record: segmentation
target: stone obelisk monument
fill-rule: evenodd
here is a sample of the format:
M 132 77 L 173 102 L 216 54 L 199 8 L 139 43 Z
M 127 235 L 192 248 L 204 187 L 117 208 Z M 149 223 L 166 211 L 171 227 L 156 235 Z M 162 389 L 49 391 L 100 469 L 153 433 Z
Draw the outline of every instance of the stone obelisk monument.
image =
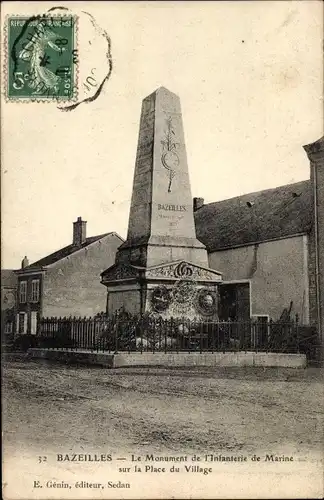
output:
M 203 314 L 205 301 L 206 314 L 217 315 L 217 285 L 221 280 L 221 274 L 208 268 L 208 259 L 206 247 L 196 238 L 191 190 L 188 169 L 180 103 L 178 96 L 162 87 L 143 100 L 128 228 L 127 239 L 118 250 L 115 265 L 102 273 L 102 283 L 108 287 L 108 313 L 122 307 L 132 312 L 143 313 L 148 311 L 175 316 L 185 313 L 192 315 Z M 183 307 L 179 306 L 179 300 L 183 302 Z

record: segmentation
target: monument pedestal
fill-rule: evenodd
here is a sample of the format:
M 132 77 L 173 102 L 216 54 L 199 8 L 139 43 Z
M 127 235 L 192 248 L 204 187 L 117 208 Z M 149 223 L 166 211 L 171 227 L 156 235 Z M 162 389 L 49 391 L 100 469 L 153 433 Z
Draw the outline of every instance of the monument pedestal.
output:
M 131 263 L 145 267 L 158 265 L 165 262 L 171 262 L 184 259 L 190 262 L 194 262 L 202 266 L 208 267 L 207 253 L 204 245 L 199 240 L 192 238 L 176 238 L 168 236 L 151 236 L 146 243 L 138 241 L 135 245 L 128 241 L 128 240 L 119 247 L 116 257 L 116 263 L 126 264 Z
M 165 318 L 172 317 L 176 318 L 183 317 L 190 319 L 196 318 L 202 320 L 211 319 L 218 320 L 218 306 L 219 298 L 218 287 L 221 282 L 221 275 L 216 271 L 193 264 L 183 260 L 145 268 L 137 266 L 121 264 L 116 264 L 102 274 L 102 283 L 107 287 L 108 295 L 108 314 L 112 314 L 118 310 L 122 309 L 132 314 L 141 314 L 148 313 L 157 314 Z

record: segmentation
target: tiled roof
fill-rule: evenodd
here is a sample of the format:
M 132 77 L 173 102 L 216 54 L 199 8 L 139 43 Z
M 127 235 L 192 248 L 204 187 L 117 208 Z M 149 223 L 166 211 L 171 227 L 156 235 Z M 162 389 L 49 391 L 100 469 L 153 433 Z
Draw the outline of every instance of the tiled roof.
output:
M 109 235 L 110 234 L 114 234 L 123 241 L 116 233 L 110 232 L 112 233 L 106 233 L 96 236 L 86 238 L 85 242 L 82 245 L 78 246 L 71 244 L 43 258 L 24 268 L 24 271 L 47 266 L 51 265 L 60 260 L 69 256 L 75 252 L 86 247 L 95 242 Z
M 17 285 L 17 277 L 13 269 L 2 269 L 1 272 L 1 287 L 15 288 Z
M 296 234 L 309 232 L 312 222 L 312 200 L 310 179 L 296 183 L 282 186 L 275 188 L 248 194 L 230 199 L 204 205 L 194 213 L 195 219 L 197 238 L 205 244 L 209 252 L 222 249 L 268 240 L 282 238 Z

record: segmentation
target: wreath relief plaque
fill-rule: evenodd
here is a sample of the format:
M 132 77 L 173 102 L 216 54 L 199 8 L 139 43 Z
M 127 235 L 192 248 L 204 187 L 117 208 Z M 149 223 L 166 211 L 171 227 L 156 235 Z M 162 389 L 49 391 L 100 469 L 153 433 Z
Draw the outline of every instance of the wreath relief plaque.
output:
M 207 288 L 203 288 L 198 291 L 196 295 L 195 304 L 196 311 L 205 316 L 214 316 L 217 312 L 217 293 Z
M 171 294 L 169 290 L 164 286 L 158 286 L 153 290 L 151 298 L 151 302 L 153 310 L 157 312 L 162 312 L 167 310 L 171 302 Z

